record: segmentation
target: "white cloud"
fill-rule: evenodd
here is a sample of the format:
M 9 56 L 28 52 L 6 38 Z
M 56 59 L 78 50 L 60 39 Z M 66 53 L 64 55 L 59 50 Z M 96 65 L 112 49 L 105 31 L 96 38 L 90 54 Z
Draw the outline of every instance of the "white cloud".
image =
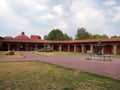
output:
M 60 15 L 64 14 L 63 13 L 63 8 L 62 7 L 64 6 L 60 5 L 56 5 L 58 6 L 55 6 L 54 5 L 53 10 L 59 14 Z
M 113 18 L 112 20 L 116 22 L 120 22 L 120 6 L 117 6 L 112 8 L 114 9 L 116 13 L 114 13 Z
M 72 12 L 79 12 L 84 9 L 89 7 L 94 8 L 95 8 L 97 4 L 96 3 L 94 0 L 73 0 L 70 8 Z
M 39 4 L 35 6 L 35 9 L 40 10 L 45 10 L 46 8 L 46 6 L 44 5 Z
M 45 13 L 47 14 L 44 14 L 40 16 L 38 16 L 38 20 L 47 20 L 55 18 L 54 17 L 54 15 L 49 13 Z
M 102 5 L 108 6 L 112 6 L 116 5 L 116 1 L 114 0 L 107 0 L 101 4 L 104 4 Z
M 80 0 L 76 0 L 74 1 L 73 2 L 71 8 L 71 9 L 73 13 L 73 21 L 76 25 L 77 29 L 79 27 L 84 27 L 86 28 L 88 32 L 94 33 L 98 33 L 102 34 L 107 33 L 109 32 L 110 26 L 109 28 L 106 24 L 106 21 L 103 11 L 102 11 L 98 9 L 96 9 L 96 6 L 97 4 L 89 0 L 85 0 L 79 1 Z
M 6 31 L 16 33 L 18 30 L 19 34 L 21 31 L 24 31 L 29 34 L 34 34 L 38 33 L 43 36 L 46 34 L 48 34 L 48 32 L 54 28 L 58 28 L 62 30 L 64 32 L 74 37 L 74 35 L 79 27 L 85 27 L 88 32 L 93 33 L 103 34 L 108 34 L 108 35 L 113 34 L 115 28 L 117 33 L 118 32 L 117 29 L 120 28 L 120 23 L 119 25 L 120 19 L 120 7 L 118 3 L 116 5 L 116 1 L 114 0 L 107 0 L 103 3 L 98 0 L 68 0 L 66 1 L 62 0 L 58 0 L 56 3 L 55 0 L 0 0 L 0 29 L 3 28 L 3 31 L 8 32 Z M 103 4 L 109 6 L 113 6 L 111 7 L 103 7 Z M 112 26 L 111 24 L 112 22 Z M 1 35 L 1 31 L 0 33 Z
M 69 27 L 67 22 L 66 22 L 62 20 L 58 21 L 57 25 L 53 28 L 58 28 L 63 31 L 68 30 Z

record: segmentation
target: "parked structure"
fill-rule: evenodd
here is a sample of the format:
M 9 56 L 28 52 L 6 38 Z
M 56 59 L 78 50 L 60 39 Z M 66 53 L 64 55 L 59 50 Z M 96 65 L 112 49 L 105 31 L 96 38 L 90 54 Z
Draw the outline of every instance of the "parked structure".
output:
M 63 52 L 61 51 L 74 52 L 88 53 L 86 52 L 91 51 L 93 52 L 95 49 L 95 45 L 99 42 L 97 41 L 101 40 L 102 44 L 103 46 L 104 44 L 104 48 L 103 53 L 106 54 L 112 54 L 116 55 L 116 54 L 120 55 L 120 38 L 103 39 L 95 39 L 79 40 L 75 40 L 55 41 L 45 40 L 41 40 L 41 37 L 37 35 L 31 35 L 31 37 L 26 36 L 24 32 L 22 32 L 21 35 L 19 35 L 14 38 L 10 36 L 7 36 L 2 39 L 3 46 L 3 50 L 8 50 L 12 49 L 16 51 L 29 51 L 38 50 L 46 46 L 46 45 L 50 45 L 53 49 L 54 51 L 58 51 Z

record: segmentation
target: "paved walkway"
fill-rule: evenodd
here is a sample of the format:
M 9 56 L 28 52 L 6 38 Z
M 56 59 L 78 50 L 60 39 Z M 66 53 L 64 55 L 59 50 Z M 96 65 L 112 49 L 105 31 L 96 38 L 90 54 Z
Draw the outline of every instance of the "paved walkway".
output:
M 51 57 L 46 56 L 38 55 L 32 52 L 29 52 L 25 51 L 20 53 L 23 55 L 24 55 L 25 58 L 14 59 L 10 59 L 2 58 L 0 60 L 1 62 L 6 61 L 36 61 L 34 60 L 39 61 L 48 62 L 54 64 L 56 64 L 62 66 L 71 68 L 86 72 L 92 73 L 105 76 L 110 77 L 115 79 L 119 79 L 120 81 L 120 59 L 118 58 L 112 58 L 112 61 L 104 61 L 90 60 L 86 60 L 87 56 L 81 55 L 64 56 L 49 56 Z

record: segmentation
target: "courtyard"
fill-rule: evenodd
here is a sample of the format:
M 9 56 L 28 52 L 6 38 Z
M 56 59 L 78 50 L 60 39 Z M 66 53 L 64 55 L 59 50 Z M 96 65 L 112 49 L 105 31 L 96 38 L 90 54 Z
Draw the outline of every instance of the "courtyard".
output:
M 15 61 L 15 62 L 18 61 L 40 61 L 49 63 L 54 64 L 61 66 L 75 69 L 85 72 L 87 72 L 100 75 L 110 77 L 116 79 L 120 79 L 120 58 L 116 58 L 112 57 L 112 61 L 108 61 L 92 60 L 87 60 L 85 59 L 89 57 L 89 55 L 80 55 L 75 53 L 69 54 L 71 53 L 65 54 L 67 53 L 62 53 L 60 56 L 59 54 L 55 55 L 51 54 L 45 55 L 45 53 L 41 54 L 31 51 L 21 51 L 19 55 L 18 53 L 16 58 L 14 57 L 15 58 L 5 57 L 7 58 L 2 57 L 0 58 L 0 62 Z
M 33 90 L 37 89 L 44 90 L 81 90 L 79 89 L 86 90 L 94 90 L 92 89 L 99 90 L 107 90 L 105 89 L 114 90 L 119 90 L 120 86 L 119 87 L 120 81 L 120 59 L 118 58 L 113 58 L 112 56 L 112 61 L 89 60 L 85 59 L 90 56 L 89 55 L 83 54 L 73 53 L 69 53 L 65 52 L 60 54 L 58 52 L 54 53 L 45 53 L 40 53 L 33 51 L 21 51 L 19 52 L 15 52 L 17 56 L 10 56 L 4 57 L 4 55 L 1 56 L 0 61 L 0 89 L 3 90 Z

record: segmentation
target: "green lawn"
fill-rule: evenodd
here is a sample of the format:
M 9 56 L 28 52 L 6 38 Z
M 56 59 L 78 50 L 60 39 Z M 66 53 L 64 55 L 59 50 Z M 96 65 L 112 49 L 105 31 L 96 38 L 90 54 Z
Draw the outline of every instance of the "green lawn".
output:
M 62 67 L 55 65 L 50 64 L 41 62 L 1 62 L 0 65 L 0 90 L 120 90 L 120 81 L 118 80 L 116 80 L 105 77 L 92 74 L 80 72 L 80 71 L 67 68 Z
M 15 55 L 6 55 L 6 52 L 8 51 L 0 51 L 0 58 L 22 58 L 23 57 L 20 52 L 16 51 L 14 51 Z
M 50 56 L 63 56 L 76 55 L 90 55 L 90 53 L 85 53 L 73 52 L 39 52 L 35 51 L 33 52 L 39 55 Z M 110 55 L 114 58 L 120 58 L 120 55 Z
M 49 56 L 63 56 L 66 55 L 64 56 L 69 55 L 90 55 L 88 54 L 75 52 L 34 52 L 40 55 Z

